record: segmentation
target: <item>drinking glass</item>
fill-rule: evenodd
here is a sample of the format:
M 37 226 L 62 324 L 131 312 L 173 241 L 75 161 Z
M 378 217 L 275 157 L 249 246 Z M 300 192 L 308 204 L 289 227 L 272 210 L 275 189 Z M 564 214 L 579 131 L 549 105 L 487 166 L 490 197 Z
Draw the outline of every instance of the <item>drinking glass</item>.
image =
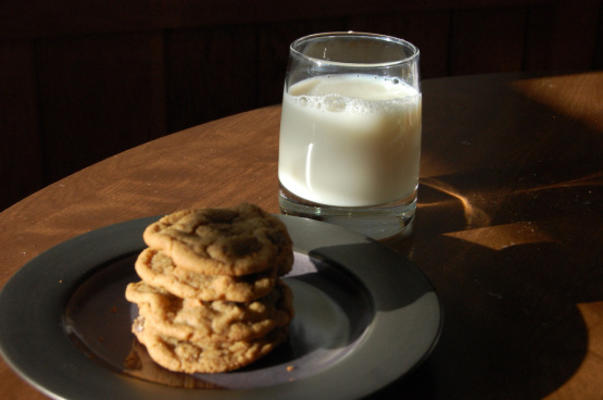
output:
M 380 34 L 353 32 L 329 32 L 309 35 L 296 40 L 290 45 L 288 64 L 284 86 L 279 142 L 278 176 L 279 180 L 279 203 L 282 213 L 313 218 L 342 225 L 376 239 L 409 234 L 413 226 L 417 197 L 421 140 L 421 96 L 419 70 L 419 49 L 405 40 Z

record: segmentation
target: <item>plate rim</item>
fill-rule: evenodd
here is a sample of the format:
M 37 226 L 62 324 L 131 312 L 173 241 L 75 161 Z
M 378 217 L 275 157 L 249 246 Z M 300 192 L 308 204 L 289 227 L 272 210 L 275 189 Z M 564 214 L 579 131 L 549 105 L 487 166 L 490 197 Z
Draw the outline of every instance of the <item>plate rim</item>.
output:
M 74 290 L 103 264 L 112 259 L 145 247 L 142 237 L 142 230 L 159 216 L 151 216 L 120 222 L 84 233 L 52 247 L 28 262 L 13 275 L 0 291 L 0 354 L 8 365 L 24 380 L 46 395 L 55 398 L 105 398 L 109 392 L 114 396 L 132 398 L 158 399 L 176 392 L 183 399 L 199 395 L 196 390 L 169 387 L 118 373 L 82 356 L 82 352 L 72 343 L 62 325 L 65 307 Z M 432 284 L 417 266 L 385 245 L 336 225 L 301 217 L 277 215 L 287 226 L 293 239 L 295 250 L 307 254 L 314 253 L 341 265 L 356 276 L 367 288 L 372 297 L 378 299 L 381 293 L 376 293 L 373 280 L 380 282 L 377 272 L 358 259 L 359 266 L 340 264 L 346 249 L 373 250 L 388 263 L 389 272 L 396 273 L 395 268 L 412 274 L 424 295 L 417 300 L 426 304 L 411 304 L 389 310 L 377 311 L 368 326 L 359 349 L 353 351 L 341 361 L 322 372 L 299 380 L 259 388 L 235 390 L 203 390 L 209 399 L 227 399 L 236 398 L 244 394 L 245 398 L 260 399 L 272 395 L 300 398 L 328 393 L 332 399 L 366 396 L 412 371 L 428 357 L 436 346 L 440 336 L 443 322 L 441 302 Z M 421 320 L 430 329 L 408 361 L 399 365 L 392 359 L 378 360 L 384 353 L 372 354 L 371 347 L 385 346 L 380 341 L 393 341 L 388 329 L 397 324 L 403 312 L 411 311 L 418 312 L 417 307 L 427 309 L 431 313 Z M 45 328 L 57 349 L 44 354 L 56 363 L 58 355 L 67 360 L 62 368 L 36 368 L 31 362 L 42 363 L 22 348 L 35 333 L 29 329 L 36 326 Z M 22 293 L 23 284 L 35 284 L 52 296 L 53 302 L 36 301 L 19 303 L 19 298 L 10 298 L 9 294 Z M 23 327 L 11 328 L 28 307 L 35 307 L 34 314 L 39 319 L 30 318 Z M 73 266 L 60 263 L 74 248 L 84 257 Z M 373 363 L 370 379 L 350 379 L 351 374 L 361 378 L 367 358 Z M 76 380 L 65 380 L 74 373 L 87 377 L 84 386 Z M 346 385 L 333 392 L 334 382 L 345 378 Z M 389 343 L 386 347 L 389 351 L 398 349 L 398 343 Z M 34 343 L 34 347 L 42 348 L 42 343 Z M 91 394 L 93 388 L 104 389 Z M 376 362 L 385 364 L 375 368 Z

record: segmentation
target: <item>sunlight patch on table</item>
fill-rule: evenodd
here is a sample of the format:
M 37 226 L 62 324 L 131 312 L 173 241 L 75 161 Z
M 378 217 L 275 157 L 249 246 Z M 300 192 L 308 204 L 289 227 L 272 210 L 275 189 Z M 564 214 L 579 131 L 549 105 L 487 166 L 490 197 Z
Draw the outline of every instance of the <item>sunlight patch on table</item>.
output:
M 445 233 L 444 236 L 450 237 L 462 240 L 495 250 L 502 250 L 513 246 L 537 243 L 553 242 L 554 240 L 548 233 L 542 230 L 534 223 L 530 221 L 520 221 L 515 223 L 465 230 L 453 232 Z
M 549 107 L 556 112 L 579 121 L 599 132 L 603 132 L 603 119 L 601 111 L 603 108 L 601 101 L 593 101 L 593 99 L 602 98 L 596 94 L 603 91 L 603 85 L 600 80 L 589 79 L 589 75 L 599 74 L 602 72 L 589 72 L 589 73 L 574 75 L 579 79 L 574 80 L 572 86 L 568 87 L 564 82 L 568 76 L 556 76 L 528 79 L 524 79 L 513 82 L 513 89 L 532 100 Z M 591 84 L 594 81 L 597 83 Z

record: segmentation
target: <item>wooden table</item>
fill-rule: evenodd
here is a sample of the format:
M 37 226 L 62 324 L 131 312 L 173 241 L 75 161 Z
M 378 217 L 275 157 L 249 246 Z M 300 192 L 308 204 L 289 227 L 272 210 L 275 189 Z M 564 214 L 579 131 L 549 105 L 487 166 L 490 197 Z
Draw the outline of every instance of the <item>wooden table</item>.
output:
M 435 399 L 603 399 L 603 75 L 602 71 L 562 76 L 488 75 L 429 80 L 424 82 L 424 124 L 420 198 L 415 233 L 410 239 L 387 243 L 414 261 L 432 281 L 443 302 L 445 321 L 441 339 L 432 356 L 413 373 L 381 391 L 376 397 L 389 398 L 398 392 L 406 398 Z M 223 206 L 245 201 L 256 203 L 272 212 L 278 212 L 276 165 L 280 107 L 275 106 L 244 113 L 182 131 L 118 154 L 49 186 L 0 213 L 0 286 L 4 284 L 22 265 L 45 250 L 73 236 L 117 222 L 194 206 Z M 1 362 L 0 367 L 0 392 L 3 398 L 17 399 L 44 398 Z

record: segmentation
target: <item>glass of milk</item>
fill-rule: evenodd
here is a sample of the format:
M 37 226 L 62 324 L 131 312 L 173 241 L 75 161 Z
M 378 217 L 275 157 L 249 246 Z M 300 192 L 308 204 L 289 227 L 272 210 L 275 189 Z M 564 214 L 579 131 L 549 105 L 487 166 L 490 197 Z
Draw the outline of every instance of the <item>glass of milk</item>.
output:
M 405 40 L 378 34 L 350 32 L 331 32 L 309 35 L 296 40 L 290 45 L 289 60 L 284 87 L 280 129 L 278 173 L 280 187 L 279 202 L 282 213 L 314 218 L 342 225 L 376 239 L 408 234 L 412 231 L 417 197 L 421 140 L 421 99 L 418 48 Z

